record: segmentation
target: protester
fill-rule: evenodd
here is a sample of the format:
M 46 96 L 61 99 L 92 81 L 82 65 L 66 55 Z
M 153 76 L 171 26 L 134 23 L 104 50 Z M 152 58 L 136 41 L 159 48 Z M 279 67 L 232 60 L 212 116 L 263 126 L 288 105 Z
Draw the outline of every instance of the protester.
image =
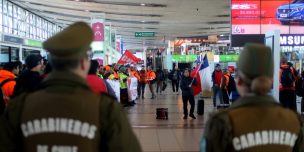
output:
M 121 67 L 120 70 L 119 74 L 120 76 L 120 101 L 123 106 L 129 106 L 128 90 L 127 82 L 128 76 L 128 69 L 125 67 Z
M 159 67 L 156 72 L 156 78 L 157 84 L 156 91 L 157 95 L 159 92 L 161 94 L 164 81 L 165 81 L 165 75 L 164 71 L 160 68 L 162 67 Z
M 229 96 L 228 87 L 230 79 L 230 74 L 228 70 L 226 69 L 224 69 L 223 74 L 221 81 L 221 83 L 220 87 L 222 92 L 223 98 L 224 105 L 225 104 L 229 104 Z
M 190 71 L 187 69 L 185 69 L 183 73 L 181 84 L 182 96 L 183 101 L 184 119 L 187 119 L 188 115 L 188 108 L 187 110 L 188 100 L 191 106 L 190 111 L 190 112 L 189 116 L 194 119 L 196 119 L 195 115 L 194 117 L 194 112 L 195 104 L 194 95 L 193 91 L 192 86 L 193 85 L 196 83 L 195 79 L 191 78 L 190 75 Z
M 4 100 L 5 104 L 7 104 L 10 98 L 13 94 L 16 83 L 16 75 L 20 74 L 19 73 L 20 68 L 18 62 L 10 62 L 5 64 L 2 70 L 0 70 L 0 85 L 1 89 L 0 91 L 4 91 L 2 92 L 3 97 L 0 97 L 1 98 L 3 98 L 3 102 Z
M 36 55 L 32 54 L 28 56 L 25 61 L 26 66 L 26 70 L 22 72 L 20 76 L 17 78 L 16 83 L 17 81 L 14 91 L 14 96 L 18 95 L 24 92 L 30 92 L 36 90 L 39 86 L 43 78 L 41 75 L 43 66 L 43 60 L 41 56 L 40 55 Z
M 220 64 L 217 64 L 215 69 L 213 73 L 212 73 L 213 89 L 213 106 L 216 107 L 217 103 L 216 105 L 216 100 L 217 96 L 219 96 L 220 104 L 224 104 L 223 99 L 222 91 L 220 87 L 221 83 L 221 78 L 222 80 L 223 75 Z
M 114 74 L 111 78 L 110 76 L 113 74 L 111 67 L 112 66 L 106 65 L 104 68 L 104 73 L 103 78 L 105 79 L 109 79 L 113 80 L 114 78 Z
M 179 87 L 179 83 L 181 76 L 181 74 L 178 68 L 176 67 L 175 69 L 171 71 L 169 75 L 169 79 L 171 80 L 172 84 L 172 86 L 173 92 L 177 92 L 178 94 Z
M 295 111 L 297 111 L 296 102 L 295 82 L 295 81 L 297 78 L 296 72 L 294 69 L 294 68 L 287 64 L 287 60 L 286 58 L 282 58 L 281 60 L 280 75 L 280 85 L 279 90 L 280 88 L 279 97 L 280 103 L 281 103 L 283 107 L 291 109 Z
M 51 151 L 76 151 L 95 152 L 99 151 L 116 152 L 140 152 L 142 151 L 123 110 L 119 104 L 111 97 L 107 95 L 101 95 L 93 93 L 87 85 L 85 80 L 90 67 L 90 45 L 93 40 L 93 32 L 90 26 L 83 22 L 77 22 L 45 41 L 43 44 L 44 49 L 50 52 L 50 61 L 54 70 L 41 85 L 41 88 L 35 92 L 23 94 L 15 98 L 10 102 L 8 107 L 0 121 L 0 142 L 0 152 L 33 151 Z
M 140 96 L 143 100 L 145 98 L 144 94 L 145 92 L 145 88 L 147 81 L 147 74 L 144 66 L 142 66 L 141 70 L 139 72 L 140 77 L 139 84 L 139 88 L 138 95 L 140 99 Z
M 273 75 L 274 68 L 271 48 L 258 44 L 248 44 L 241 53 L 238 64 L 239 74 L 237 85 L 241 98 L 232 104 L 231 108 L 227 110 L 219 112 L 211 116 L 207 122 L 202 140 L 200 146 L 201 152 L 230 152 L 241 151 L 264 152 L 299 152 L 304 150 L 303 133 L 303 127 L 300 116 L 294 111 L 281 107 L 273 97 L 268 94 L 272 87 Z
M 156 95 L 155 94 L 154 85 L 156 81 L 155 82 L 156 78 L 156 75 L 152 68 L 153 67 L 148 67 L 147 76 L 147 82 L 149 86 L 150 91 L 152 95 L 151 99 L 155 99 Z

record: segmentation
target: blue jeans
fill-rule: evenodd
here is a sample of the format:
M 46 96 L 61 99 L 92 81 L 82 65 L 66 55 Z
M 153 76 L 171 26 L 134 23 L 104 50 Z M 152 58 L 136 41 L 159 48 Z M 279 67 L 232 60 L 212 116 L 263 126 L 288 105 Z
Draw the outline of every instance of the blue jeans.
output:
M 213 86 L 213 104 L 215 108 L 216 106 L 216 98 L 218 93 L 218 95 L 220 100 L 220 104 L 221 104 L 225 103 L 223 101 L 223 97 L 222 92 L 219 86 Z

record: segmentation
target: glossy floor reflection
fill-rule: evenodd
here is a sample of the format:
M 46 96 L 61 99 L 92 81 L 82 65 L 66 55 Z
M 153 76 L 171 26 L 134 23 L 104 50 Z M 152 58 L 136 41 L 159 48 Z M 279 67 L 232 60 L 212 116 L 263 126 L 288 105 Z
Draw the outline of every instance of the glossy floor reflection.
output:
M 150 99 L 151 96 L 148 92 L 146 95 L 146 99 L 142 100 L 143 99 L 138 100 L 136 105 L 134 107 L 126 108 L 130 122 L 145 152 L 181 152 L 179 151 L 188 152 L 195 152 L 199 151 L 199 143 L 203 133 L 204 125 L 207 119 L 208 114 L 214 110 L 211 103 L 211 99 L 205 99 L 205 112 L 204 116 L 197 116 L 196 111 L 198 106 L 196 106 L 195 110 L 196 120 L 189 118 L 185 121 L 183 118 L 182 100 L 181 95 L 173 94 L 168 87 L 167 92 L 161 95 L 157 95 L 157 98 L 153 100 Z M 156 108 L 168 108 L 169 112 L 169 120 L 156 120 Z

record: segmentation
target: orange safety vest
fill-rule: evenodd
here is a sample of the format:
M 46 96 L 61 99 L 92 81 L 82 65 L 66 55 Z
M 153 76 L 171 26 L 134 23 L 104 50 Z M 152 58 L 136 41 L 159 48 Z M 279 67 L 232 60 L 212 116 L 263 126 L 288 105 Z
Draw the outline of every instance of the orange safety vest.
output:
M 151 81 L 155 79 L 156 77 L 156 75 L 154 71 L 151 70 L 147 72 L 147 81 Z
M 119 73 L 113 70 L 113 74 L 115 79 L 119 79 Z
M 147 79 L 147 74 L 145 70 L 142 70 L 139 72 L 140 76 L 140 82 L 142 83 L 146 83 Z

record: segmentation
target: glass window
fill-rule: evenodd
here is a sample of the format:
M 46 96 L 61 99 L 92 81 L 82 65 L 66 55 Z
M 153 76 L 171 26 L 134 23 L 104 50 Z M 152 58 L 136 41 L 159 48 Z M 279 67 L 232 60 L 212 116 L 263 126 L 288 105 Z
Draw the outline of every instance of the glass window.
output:
M 0 62 L 2 63 L 9 62 L 9 48 L 6 46 L 0 46 Z

